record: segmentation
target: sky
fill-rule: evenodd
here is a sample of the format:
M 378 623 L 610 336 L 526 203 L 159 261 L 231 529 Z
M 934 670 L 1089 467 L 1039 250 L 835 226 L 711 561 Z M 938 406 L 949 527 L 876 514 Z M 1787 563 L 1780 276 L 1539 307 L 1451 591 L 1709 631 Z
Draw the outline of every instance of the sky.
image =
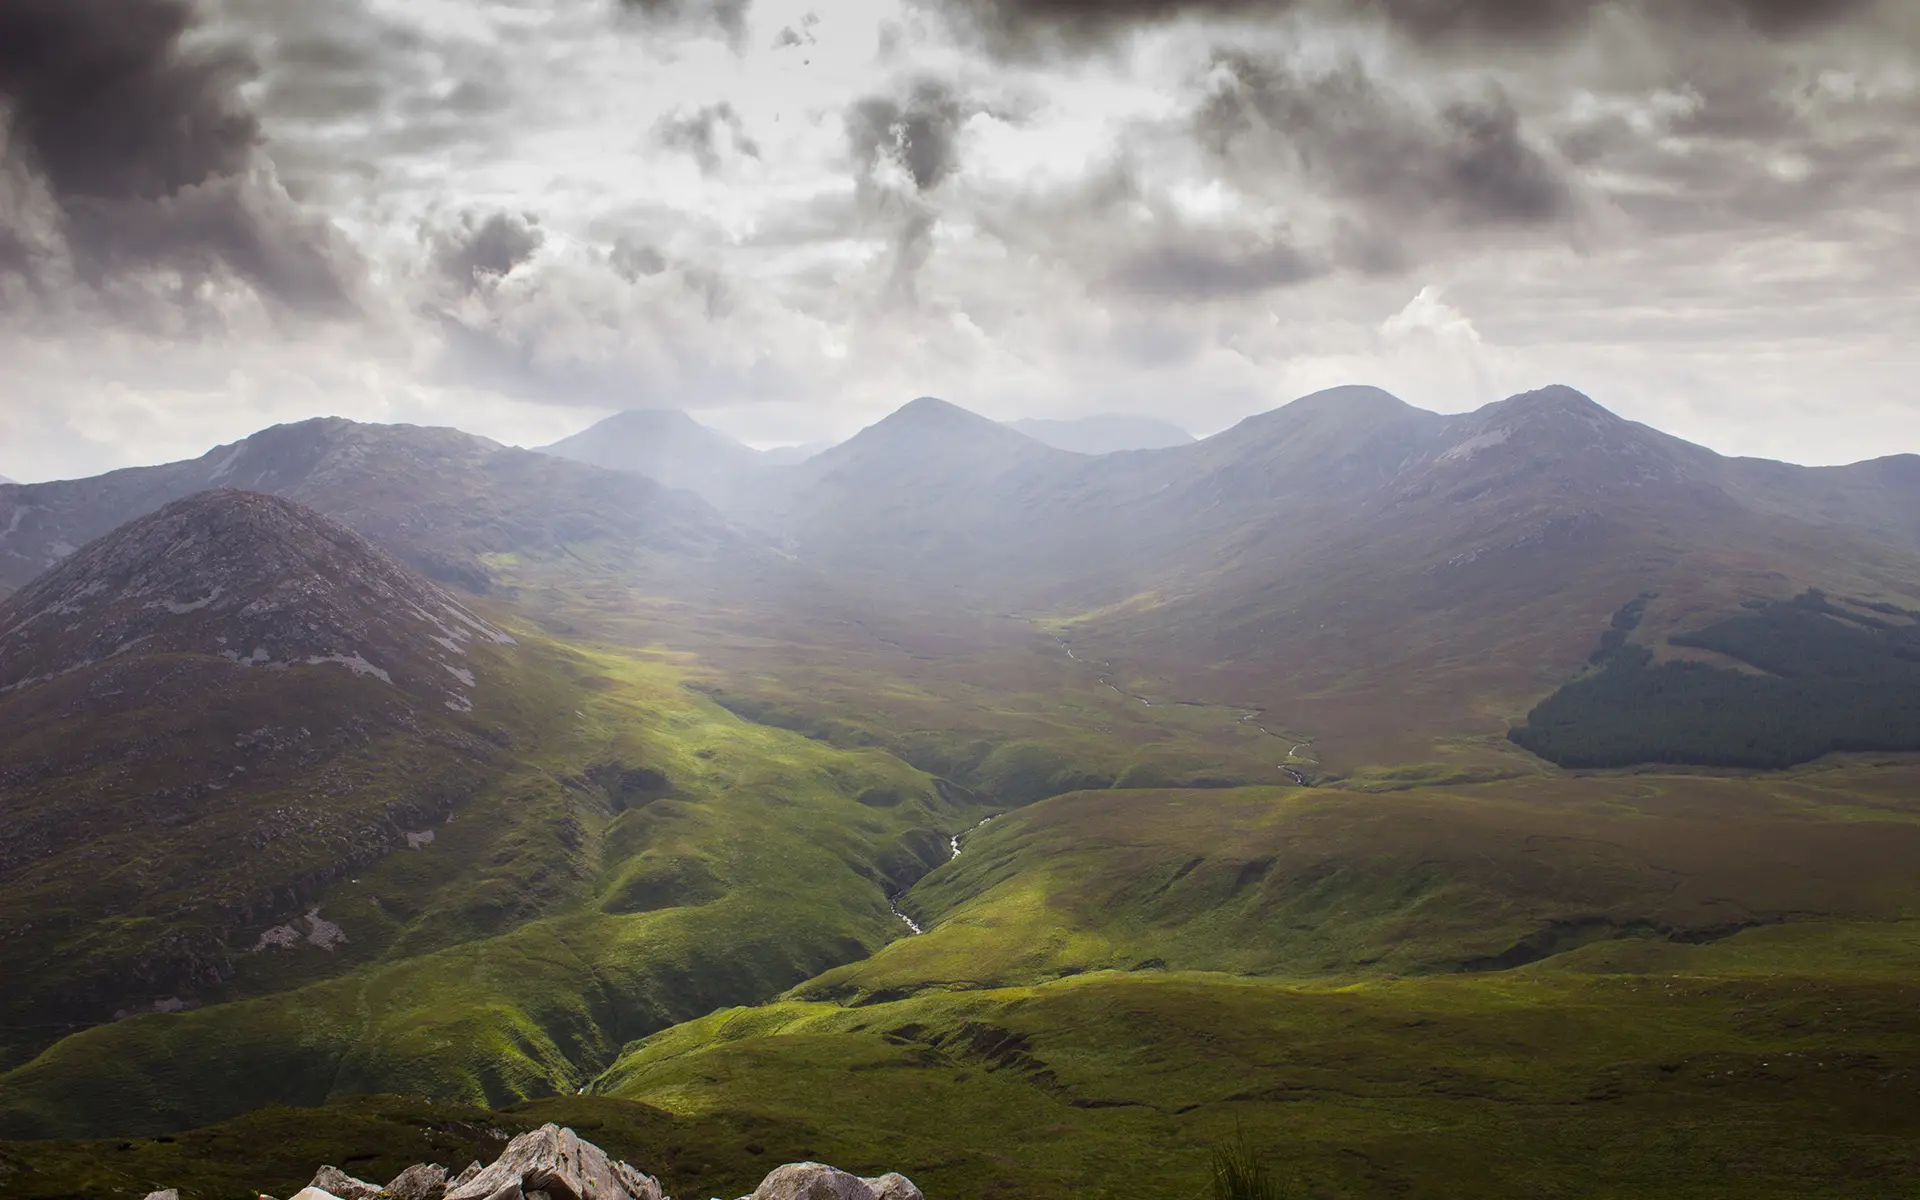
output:
M 1900 0 L 678 0 L 0 0 L 0 475 L 31 481 L 193 456 L 274 423 L 320 415 L 455 426 L 514 444 L 543 445 L 624 407 L 678 408 L 757 446 L 842 438 L 922 393 L 1001 419 L 1115 412 L 1166 417 L 1202 436 L 1323 386 L 1373 382 L 1424 408 L 1456 412 L 1549 382 L 1574 385 L 1615 411 L 1725 452 L 1831 464 L 1920 448 L 1920 4 Z

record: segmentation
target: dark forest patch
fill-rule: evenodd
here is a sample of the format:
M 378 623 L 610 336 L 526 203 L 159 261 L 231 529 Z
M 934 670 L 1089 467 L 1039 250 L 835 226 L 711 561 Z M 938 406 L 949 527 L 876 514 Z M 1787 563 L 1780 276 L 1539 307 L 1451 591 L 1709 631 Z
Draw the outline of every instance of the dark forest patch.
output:
M 1600 768 L 1652 762 L 1778 769 L 1838 751 L 1920 751 L 1920 625 L 1911 624 L 1914 614 L 1890 606 L 1836 605 L 1816 589 L 1788 601 L 1757 604 L 1695 632 L 1671 637 L 1672 645 L 1712 651 L 1765 672 L 1756 674 L 1694 662 L 1654 663 L 1651 650 L 1624 640 L 1638 620 L 1640 599 L 1620 610 L 1593 657 L 1595 667 L 1538 705 L 1508 736 L 1518 745 L 1563 767 Z

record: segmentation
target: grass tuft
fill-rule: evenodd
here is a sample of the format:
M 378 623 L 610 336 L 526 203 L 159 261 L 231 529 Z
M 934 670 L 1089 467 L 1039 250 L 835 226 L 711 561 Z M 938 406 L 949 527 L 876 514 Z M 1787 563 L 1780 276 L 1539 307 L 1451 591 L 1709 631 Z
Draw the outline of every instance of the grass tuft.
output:
M 1234 1141 L 1213 1150 L 1211 1168 L 1212 1200 L 1283 1200 L 1286 1192 L 1254 1148 L 1243 1130 L 1239 1130 Z

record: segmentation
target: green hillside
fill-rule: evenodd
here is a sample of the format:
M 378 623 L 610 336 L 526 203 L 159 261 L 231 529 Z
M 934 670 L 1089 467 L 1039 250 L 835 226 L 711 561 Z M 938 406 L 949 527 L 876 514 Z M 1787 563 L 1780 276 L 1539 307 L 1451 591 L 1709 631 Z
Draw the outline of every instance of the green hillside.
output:
M 522 681 L 521 769 L 454 810 L 443 841 L 389 857 L 319 891 L 315 904 L 347 933 L 352 958 L 305 945 L 255 956 L 274 967 L 244 974 L 232 991 L 271 993 L 123 1020 L 70 1035 L 0 1078 L 0 1128 L 13 1137 L 151 1133 L 206 1123 L 268 1103 L 314 1104 L 353 1093 L 395 1091 L 490 1104 L 576 1089 L 609 1063 L 624 1042 L 723 1005 L 761 1000 L 824 969 L 868 954 L 905 930 L 885 899 L 945 856 L 946 839 L 987 811 L 943 798 L 928 777 L 877 751 L 846 751 L 738 719 L 683 686 L 673 668 L 637 656 L 545 648 L 550 671 Z M 284 991 L 274 986 L 344 968 L 349 972 Z

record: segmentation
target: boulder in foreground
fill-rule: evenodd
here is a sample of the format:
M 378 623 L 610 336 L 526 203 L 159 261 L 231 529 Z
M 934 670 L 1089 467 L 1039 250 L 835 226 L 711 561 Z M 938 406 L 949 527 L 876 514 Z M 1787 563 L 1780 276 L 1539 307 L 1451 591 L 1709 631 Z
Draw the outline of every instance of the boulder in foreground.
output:
M 925 1200 L 920 1190 L 901 1174 L 892 1173 L 872 1178 L 862 1178 L 823 1164 L 808 1162 L 782 1166 L 772 1171 L 753 1193 L 741 1200 Z

